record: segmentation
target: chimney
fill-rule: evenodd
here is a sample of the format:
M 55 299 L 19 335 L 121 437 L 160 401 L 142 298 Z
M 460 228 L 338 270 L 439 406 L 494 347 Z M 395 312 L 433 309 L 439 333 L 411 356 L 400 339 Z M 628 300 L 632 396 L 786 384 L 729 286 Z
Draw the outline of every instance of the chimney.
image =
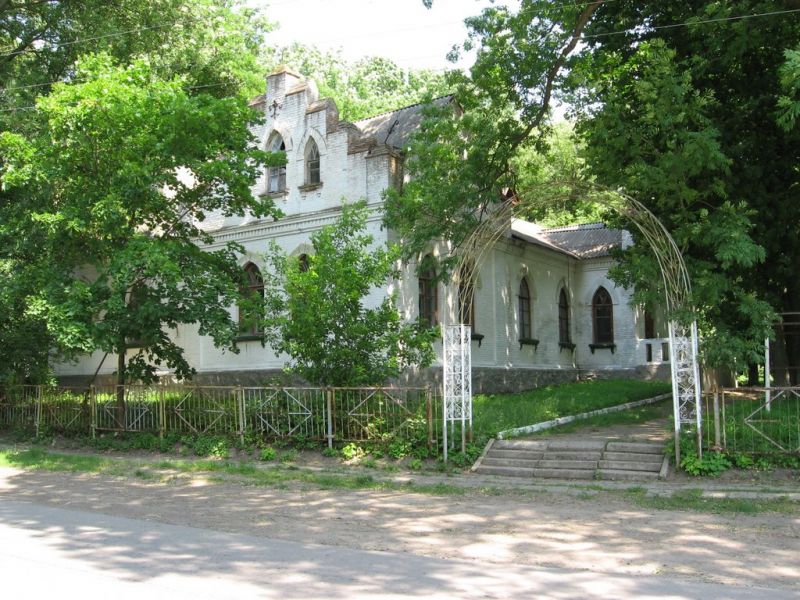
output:
M 286 92 L 291 89 L 303 80 L 302 76 L 285 66 L 279 66 L 276 70 L 267 76 L 266 97 L 266 105 L 267 111 L 275 102 L 279 105 L 283 105 Z

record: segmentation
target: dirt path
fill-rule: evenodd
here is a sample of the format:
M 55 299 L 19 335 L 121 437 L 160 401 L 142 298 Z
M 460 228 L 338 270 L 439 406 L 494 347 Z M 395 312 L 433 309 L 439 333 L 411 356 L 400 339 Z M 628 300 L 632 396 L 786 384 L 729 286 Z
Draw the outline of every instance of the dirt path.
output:
M 170 483 L 155 483 L 128 478 L 4 469 L 0 471 L 0 497 L 168 523 L 289 540 L 369 550 L 388 550 L 426 556 L 480 560 L 489 563 L 510 563 L 585 569 L 604 572 L 667 576 L 742 585 L 800 589 L 800 518 L 797 514 L 713 515 L 688 512 L 643 510 L 614 494 L 576 496 L 560 494 L 436 496 L 409 493 L 312 489 L 294 482 L 279 488 L 252 487 L 237 483 L 209 483 L 201 478 L 179 477 Z

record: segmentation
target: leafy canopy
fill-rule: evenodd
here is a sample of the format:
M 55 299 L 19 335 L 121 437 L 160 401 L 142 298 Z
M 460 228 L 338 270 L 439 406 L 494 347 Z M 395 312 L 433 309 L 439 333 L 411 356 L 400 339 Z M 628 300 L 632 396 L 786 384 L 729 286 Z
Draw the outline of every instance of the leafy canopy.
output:
M 266 316 L 265 336 L 276 352 L 288 355 L 291 370 L 314 384 L 332 386 L 380 385 L 390 378 L 398 376 L 402 369 L 413 366 L 427 367 L 433 359 L 432 342 L 436 333 L 419 323 L 404 323 L 395 306 L 393 296 L 385 297 L 373 308 L 368 308 L 383 292 L 393 274 L 398 252 L 396 248 L 375 247 L 373 237 L 366 232 L 367 209 L 361 204 L 343 206 L 341 217 L 334 224 L 324 227 L 312 235 L 313 254 L 303 261 L 286 255 L 274 246 L 269 257 L 274 270 L 269 284 L 265 286 Z
M 199 226 L 212 210 L 225 215 L 249 213 L 261 217 L 279 214 L 269 199 L 254 199 L 250 190 L 265 162 L 275 159 L 255 149 L 249 128 L 253 114 L 242 99 L 188 93 L 181 78 L 163 80 L 143 60 L 121 68 L 107 54 L 84 57 L 76 66 L 76 84 L 56 84 L 52 93 L 37 102 L 41 134 L 28 136 L 6 132 L 0 135 L 3 189 L 15 192 L 16 203 L 4 207 L 4 235 L 11 239 L 18 235 L 35 243 L 37 253 L 28 275 L 34 279 L 25 301 L 26 313 L 45 324 L 56 346 L 68 355 L 96 351 L 122 355 L 134 341 L 138 350 L 129 364 L 130 378 L 152 379 L 157 363 L 173 369 L 178 377 L 189 377 L 193 371 L 169 330 L 184 324 L 195 324 L 218 344 L 232 349 L 237 329 L 226 308 L 237 300 L 241 281 L 234 243 L 208 251 L 200 246 L 213 240 Z
M 403 69 L 389 59 L 378 57 L 370 57 L 351 63 L 335 52 L 324 52 L 312 46 L 295 43 L 288 47 L 279 49 L 267 47 L 264 60 L 268 71 L 283 63 L 316 82 L 322 97 L 329 97 L 335 100 L 342 119 L 353 121 L 420 102 L 426 98 L 442 96 L 450 92 L 450 88 L 444 75 L 429 70 Z

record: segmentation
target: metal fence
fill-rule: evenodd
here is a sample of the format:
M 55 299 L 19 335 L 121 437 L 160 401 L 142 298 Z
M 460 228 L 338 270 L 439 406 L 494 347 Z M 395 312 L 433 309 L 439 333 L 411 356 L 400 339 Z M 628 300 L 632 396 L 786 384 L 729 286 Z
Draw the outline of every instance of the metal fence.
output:
M 43 431 L 95 434 L 104 431 L 196 434 L 235 435 L 243 439 L 246 434 L 254 434 L 265 439 L 295 438 L 329 443 L 356 441 L 389 442 L 398 437 L 434 446 L 441 437 L 441 399 L 431 388 L 397 387 L 356 388 L 274 387 L 224 387 L 177 385 L 136 386 L 130 385 L 83 389 L 40 386 L 17 386 L 0 389 L 0 427 L 30 430 L 38 435 Z
M 725 388 L 704 397 L 704 429 L 707 447 L 720 449 L 727 452 L 749 454 L 800 453 L 800 387 L 782 387 L 778 388 L 751 387 L 747 388 Z

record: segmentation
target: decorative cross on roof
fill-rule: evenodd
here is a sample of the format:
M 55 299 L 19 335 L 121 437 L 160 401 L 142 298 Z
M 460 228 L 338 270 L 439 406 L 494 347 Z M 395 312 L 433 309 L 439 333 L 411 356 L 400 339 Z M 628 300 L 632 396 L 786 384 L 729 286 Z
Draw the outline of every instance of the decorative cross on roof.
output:
M 279 109 L 282 105 L 277 102 L 277 100 L 273 100 L 273 102 L 268 109 L 272 111 L 272 115 L 271 115 L 273 119 L 275 118 Z

